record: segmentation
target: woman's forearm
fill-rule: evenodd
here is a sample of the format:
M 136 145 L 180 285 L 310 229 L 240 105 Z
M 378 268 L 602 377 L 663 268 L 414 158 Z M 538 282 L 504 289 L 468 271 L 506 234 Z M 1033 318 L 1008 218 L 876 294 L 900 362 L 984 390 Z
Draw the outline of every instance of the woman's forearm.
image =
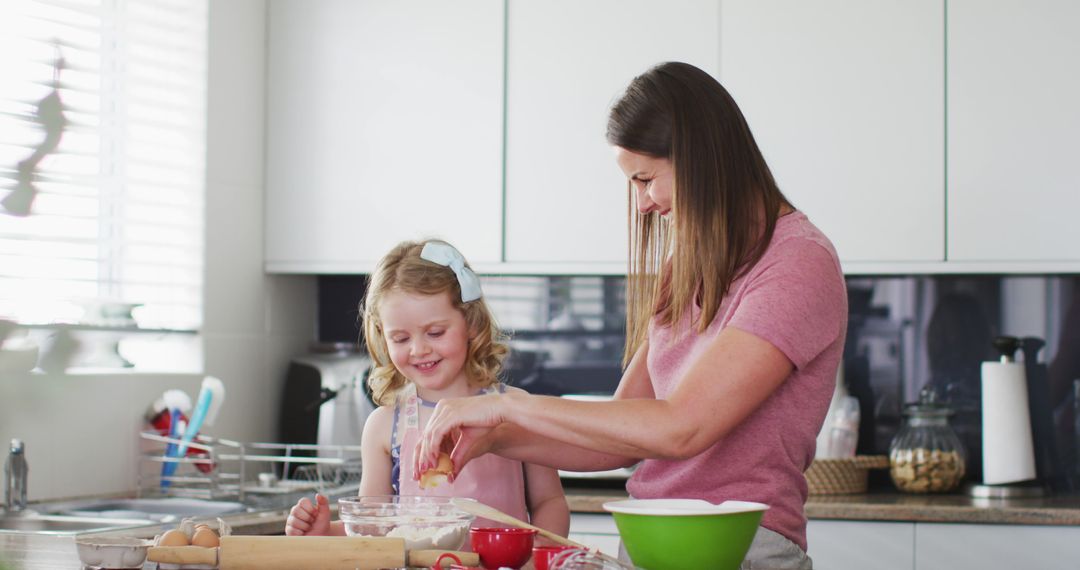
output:
M 495 430 L 494 439 L 490 452 L 515 460 L 569 471 L 601 471 L 630 466 L 638 462 L 640 458 L 622 456 L 570 445 L 558 440 L 548 438 L 511 423 L 503 423 Z
M 519 428 L 513 432 L 509 444 L 500 440 L 499 447 L 519 447 L 518 452 L 531 455 L 527 461 L 545 464 L 556 463 L 574 465 L 560 468 L 575 470 L 598 470 L 633 464 L 632 458 L 674 459 L 691 456 L 700 451 L 692 423 L 685 420 L 667 401 L 651 399 L 619 400 L 608 402 L 584 402 L 552 397 L 507 394 L 505 420 Z M 575 447 L 568 450 L 565 443 Z

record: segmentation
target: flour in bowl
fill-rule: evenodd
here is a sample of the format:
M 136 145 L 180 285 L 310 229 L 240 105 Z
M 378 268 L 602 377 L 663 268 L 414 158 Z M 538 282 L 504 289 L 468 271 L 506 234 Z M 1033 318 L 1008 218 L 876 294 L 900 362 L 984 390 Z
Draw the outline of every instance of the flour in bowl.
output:
M 469 528 L 467 524 L 435 527 L 404 525 L 395 528 L 386 534 L 387 537 L 398 537 L 404 539 L 408 550 L 436 549 L 441 550 L 455 550 L 463 545 Z

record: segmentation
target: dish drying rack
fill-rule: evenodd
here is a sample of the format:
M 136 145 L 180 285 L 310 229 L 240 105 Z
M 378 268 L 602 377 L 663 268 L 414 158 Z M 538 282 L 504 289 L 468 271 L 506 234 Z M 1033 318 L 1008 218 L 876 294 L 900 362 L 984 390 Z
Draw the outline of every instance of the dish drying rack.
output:
M 329 495 L 354 490 L 359 486 L 361 472 L 360 445 L 293 444 L 241 442 L 198 434 L 187 446 L 189 450 L 183 457 L 169 457 L 166 450 L 172 447 L 178 449 L 182 440 L 153 431 L 140 432 L 140 449 L 137 478 L 137 496 L 169 496 L 215 500 L 220 499 L 235 499 L 243 501 L 251 495 L 277 495 L 298 492 L 317 492 Z M 172 475 L 162 475 L 165 463 L 175 463 L 176 467 Z

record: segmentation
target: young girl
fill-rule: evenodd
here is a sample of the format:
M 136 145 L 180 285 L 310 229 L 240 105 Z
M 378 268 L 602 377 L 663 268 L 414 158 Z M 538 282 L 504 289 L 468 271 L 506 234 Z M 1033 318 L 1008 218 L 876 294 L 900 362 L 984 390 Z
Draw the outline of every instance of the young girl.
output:
M 437 402 L 445 398 L 522 391 L 502 385 L 496 377 L 508 349 L 502 342 L 494 318 L 482 297 L 479 281 L 458 251 L 443 241 L 401 242 L 381 260 L 370 280 L 362 311 L 368 350 L 373 363 L 369 382 L 375 402 L 380 406 L 368 419 L 362 435 L 362 473 L 359 496 L 418 495 L 469 497 L 565 537 L 569 527 L 569 510 L 555 469 L 489 455 L 474 460 L 451 480 L 422 484 L 413 472 L 413 454 L 419 435 Z M 286 526 L 286 535 L 344 535 L 342 522 L 331 522 L 328 501 L 318 494 L 314 505 L 305 497 L 292 508 Z

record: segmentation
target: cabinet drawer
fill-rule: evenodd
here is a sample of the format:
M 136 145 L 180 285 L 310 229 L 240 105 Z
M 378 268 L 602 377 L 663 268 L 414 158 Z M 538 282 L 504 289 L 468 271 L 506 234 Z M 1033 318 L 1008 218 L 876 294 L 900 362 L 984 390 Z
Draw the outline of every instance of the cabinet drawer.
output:
M 830 520 L 813 520 L 808 523 L 807 531 L 808 553 L 813 560 L 814 567 L 830 570 L 859 570 L 872 568 L 878 570 L 912 570 L 914 566 L 914 523 L 836 521 Z

